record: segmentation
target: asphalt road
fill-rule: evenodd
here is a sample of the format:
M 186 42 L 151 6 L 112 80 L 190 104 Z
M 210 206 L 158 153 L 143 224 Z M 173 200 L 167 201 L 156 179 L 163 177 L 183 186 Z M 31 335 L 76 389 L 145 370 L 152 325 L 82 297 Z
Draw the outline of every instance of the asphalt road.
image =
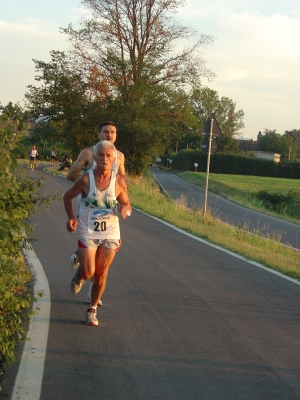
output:
M 300 225 L 288 222 L 256 212 L 234 204 L 218 196 L 208 192 L 208 198 L 207 205 L 211 213 L 226 222 L 235 226 L 239 225 L 250 231 L 260 232 L 259 234 L 273 238 L 280 239 L 280 242 L 300 250 Z M 175 175 L 157 168 L 152 168 L 154 175 L 159 183 L 168 194 L 175 200 L 182 198 L 186 201 L 188 207 L 204 207 L 205 195 L 205 190 L 195 185 L 189 183 L 181 179 Z
M 85 326 L 85 296 L 87 284 L 76 297 L 69 291 L 73 273 L 68 264 L 71 253 L 76 248 L 77 238 L 66 231 L 66 217 L 61 201 L 53 201 L 48 212 L 43 209 L 34 217 L 36 241 L 34 249 L 43 266 L 49 282 L 52 302 L 48 342 L 40 400 L 66 399 L 141 400 L 218 400 L 283 400 L 300 399 L 300 286 L 219 249 L 192 238 L 136 210 L 131 217 L 120 223 L 123 244 L 111 268 L 102 307 L 98 308 L 99 327 Z M 48 188 L 65 191 L 70 185 L 64 178 L 48 176 L 46 183 Z

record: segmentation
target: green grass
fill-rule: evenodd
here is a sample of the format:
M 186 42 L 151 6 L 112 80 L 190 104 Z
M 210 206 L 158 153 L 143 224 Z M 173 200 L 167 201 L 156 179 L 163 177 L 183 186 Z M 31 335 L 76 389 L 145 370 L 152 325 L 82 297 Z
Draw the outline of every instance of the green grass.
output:
M 299 181 L 294 179 L 285 179 L 264 177 L 237 175 L 217 174 L 209 173 L 209 179 L 208 190 L 213 193 L 217 194 L 231 201 L 257 211 L 280 218 L 285 220 L 292 221 L 296 223 L 300 223 L 300 220 L 296 220 L 283 213 L 284 214 L 278 214 L 266 209 L 262 203 L 255 196 L 255 194 L 262 190 L 272 193 L 281 193 L 285 195 L 292 190 L 299 190 L 300 186 Z M 200 172 L 176 172 L 177 175 L 183 179 L 200 187 L 205 188 L 206 182 L 206 173 Z
M 151 215 L 159 218 L 175 226 L 196 236 L 227 249 L 248 259 L 256 262 L 287 275 L 300 280 L 300 252 L 291 249 L 280 245 L 279 238 L 262 238 L 259 232 L 252 233 L 248 233 L 242 229 L 243 227 L 237 229 L 224 223 L 220 220 L 211 216 L 208 212 L 204 221 L 203 217 L 203 210 L 197 209 L 191 211 L 187 210 L 184 197 L 175 203 L 171 198 L 163 196 L 159 191 L 152 177 L 147 177 L 137 180 L 130 179 L 129 193 L 132 205 L 137 208 Z
M 59 166 L 50 166 L 52 167 L 48 167 L 47 170 L 48 171 L 54 174 L 65 176 L 67 176 L 68 172 L 68 170 L 58 171 Z

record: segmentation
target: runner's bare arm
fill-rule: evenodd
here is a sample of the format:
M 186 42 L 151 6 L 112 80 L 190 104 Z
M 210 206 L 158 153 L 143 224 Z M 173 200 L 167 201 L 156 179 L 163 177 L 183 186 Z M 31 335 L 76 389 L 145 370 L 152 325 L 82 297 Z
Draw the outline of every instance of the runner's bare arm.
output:
M 77 220 L 73 212 L 72 199 L 82 193 L 85 194 L 87 193 L 88 189 L 89 182 L 87 174 L 84 174 L 78 178 L 75 182 L 73 186 L 66 192 L 63 198 L 65 209 L 68 216 L 67 230 L 72 233 L 76 230 L 77 224 Z
M 127 188 L 124 178 L 120 175 L 118 173 L 117 178 L 117 183 L 116 188 L 118 204 L 118 209 L 124 219 L 131 215 L 132 211 L 130 200 L 128 195 Z
M 78 158 L 69 170 L 67 175 L 67 179 L 73 182 L 75 182 L 77 178 L 81 177 L 81 172 L 82 168 L 86 168 L 86 169 L 92 164 L 93 160 L 93 153 L 92 148 L 87 148 L 83 150 L 82 150 Z
M 125 168 L 125 158 L 123 153 L 119 151 L 118 152 L 118 174 L 120 174 L 124 179 L 127 186 L 129 185 L 129 183 L 127 179 Z

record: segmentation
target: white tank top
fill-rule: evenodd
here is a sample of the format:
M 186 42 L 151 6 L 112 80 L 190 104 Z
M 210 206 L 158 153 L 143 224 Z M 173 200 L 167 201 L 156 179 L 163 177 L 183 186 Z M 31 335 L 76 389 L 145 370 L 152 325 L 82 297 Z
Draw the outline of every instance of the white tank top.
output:
M 117 209 L 116 188 L 116 173 L 112 170 L 110 182 L 107 188 L 103 190 L 98 189 L 96 186 L 93 170 L 88 172 L 89 180 L 89 191 L 87 197 L 81 199 L 79 209 L 78 225 L 77 230 L 80 237 L 95 239 L 114 239 L 119 240 L 120 236 L 119 221 Z
M 94 156 L 96 153 L 97 144 L 92 147 L 93 155 L 92 165 L 85 170 L 83 171 L 88 172 L 94 170 L 96 167 L 96 163 L 94 157 Z M 117 174 L 118 170 L 118 151 L 116 151 L 116 158 L 113 164 L 112 165 L 112 171 L 116 172 Z M 81 199 L 81 195 L 80 193 L 77 197 L 77 216 L 79 215 L 79 211 Z
M 30 152 L 30 156 L 32 157 L 36 157 L 37 153 L 37 150 L 35 149 L 31 149 Z

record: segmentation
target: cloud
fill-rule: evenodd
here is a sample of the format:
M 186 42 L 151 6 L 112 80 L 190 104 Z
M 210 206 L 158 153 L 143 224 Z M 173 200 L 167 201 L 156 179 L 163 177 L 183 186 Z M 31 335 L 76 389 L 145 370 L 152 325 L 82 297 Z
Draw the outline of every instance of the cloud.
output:
M 242 108 L 245 112 L 245 135 L 249 137 L 255 137 L 259 130 L 266 128 L 275 129 L 281 134 L 287 129 L 299 128 L 298 110 L 299 106 L 300 78 L 299 74 L 300 62 L 299 44 L 300 30 L 300 22 L 299 13 L 295 15 L 290 10 L 271 12 L 275 8 L 270 7 L 267 14 L 264 10 L 256 11 L 232 10 L 225 2 L 213 3 L 214 9 L 211 8 L 208 2 L 201 2 L 198 8 L 202 8 L 198 13 L 196 3 L 192 13 L 181 14 L 186 24 L 198 28 L 204 33 L 210 33 L 216 37 L 214 45 L 203 52 L 208 67 L 218 75 L 213 82 L 203 82 L 213 89 L 218 91 L 220 95 L 232 98 L 237 104 L 238 109 Z M 192 2 L 188 0 L 189 7 Z
M 214 46 L 206 51 L 206 57 L 209 67 L 218 74 L 216 81 L 220 82 L 234 80 L 246 80 L 252 83 L 253 87 L 257 85 L 272 86 L 275 90 L 284 84 L 291 86 L 293 81 L 295 84 L 300 85 L 298 70 L 300 65 L 300 55 L 298 51 L 298 39 L 300 36 L 300 19 L 290 18 L 280 15 L 275 15 L 268 17 L 264 17 L 261 15 L 239 14 L 227 12 L 222 21 L 218 20 L 218 25 L 219 33 Z
M 58 31 L 58 27 L 54 24 L 47 21 L 35 19 L 27 19 L 26 23 L 11 23 L 4 21 L 0 21 L 0 49 L 2 62 L 0 64 L 0 91 L 1 95 L 0 100 L 2 104 L 6 104 L 10 101 L 14 102 L 21 101 L 26 90 L 26 86 L 35 82 L 34 79 L 35 73 L 33 59 L 38 59 L 46 61 L 50 60 L 49 52 L 51 49 L 64 51 L 68 48 L 68 44 Z
M 237 69 L 226 69 L 222 71 L 222 74 L 219 78 L 226 81 L 238 80 L 245 79 L 249 76 L 249 71 L 245 70 Z
M 298 45 L 300 34 L 300 18 L 291 18 L 285 15 L 277 14 L 267 17 L 260 14 L 255 14 L 243 13 L 239 14 L 229 12 L 218 17 L 218 23 L 219 31 L 226 31 L 226 40 L 231 39 L 235 42 L 236 46 L 245 54 L 249 47 L 254 52 L 262 56 L 267 55 L 273 57 L 299 59 Z

